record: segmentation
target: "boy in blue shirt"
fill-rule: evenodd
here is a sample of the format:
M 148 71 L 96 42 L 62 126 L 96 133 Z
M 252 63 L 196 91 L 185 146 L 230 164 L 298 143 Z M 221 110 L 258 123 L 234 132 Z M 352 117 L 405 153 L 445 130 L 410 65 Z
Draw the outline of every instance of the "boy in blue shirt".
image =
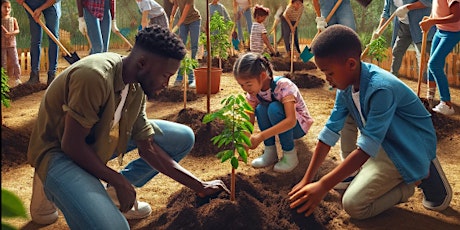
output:
M 428 209 L 440 211 L 448 207 L 452 198 L 452 190 L 436 157 L 436 136 L 430 115 L 416 94 L 406 85 L 392 74 L 372 64 L 361 62 L 361 45 L 358 35 L 351 29 L 342 25 L 334 25 L 323 31 L 312 45 L 312 49 L 317 66 L 325 73 L 327 81 L 337 90 L 335 104 L 329 119 L 319 135 L 318 142 L 309 166 L 302 180 L 289 192 L 291 208 L 296 208 L 298 213 L 312 214 L 315 208 L 332 188 L 353 172 L 361 169 L 342 196 L 343 208 L 352 218 L 363 219 L 374 216 L 402 202 L 406 202 L 413 193 L 417 185 L 423 190 L 423 206 Z M 314 183 L 314 177 L 330 149 L 338 140 L 348 114 L 352 115 L 360 131 L 356 144 L 357 148 L 333 170 Z

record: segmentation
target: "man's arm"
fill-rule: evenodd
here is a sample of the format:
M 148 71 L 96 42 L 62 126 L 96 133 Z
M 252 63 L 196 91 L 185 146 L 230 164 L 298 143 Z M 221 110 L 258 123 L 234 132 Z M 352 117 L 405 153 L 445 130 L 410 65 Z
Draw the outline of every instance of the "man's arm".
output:
M 120 174 L 109 167 L 101 160 L 90 146 L 86 143 L 85 138 L 89 135 L 90 129 L 84 127 L 68 113 L 65 115 L 65 126 L 62 140 L 61 147 L 65 154 L 69 156 L 76 164 L 97 178 L 102 180 L 108 183 L 115 188 L 120 204 L 120 210 L 123 212 L 130 210 L 133 205 L 136 198 L 136 193 L 131 183 Z

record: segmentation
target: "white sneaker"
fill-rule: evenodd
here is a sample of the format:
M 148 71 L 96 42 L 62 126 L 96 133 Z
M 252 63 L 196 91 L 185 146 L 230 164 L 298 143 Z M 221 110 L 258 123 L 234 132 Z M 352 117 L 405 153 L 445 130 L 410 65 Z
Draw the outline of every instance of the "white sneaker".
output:
M 14 83 L 14 85 L 15 87 L 22 84 L 22 81 L 20 79 L 16 79 Z
M 436 107 L 432 109 L 434 111 L 438 113 L 440 113 L 444 115 L 451 115 L 455 113 L 453 106 L 449 106 L 443 101 L 441 101 Z
M 283 156 L 279 162 L 275 164 L 274 169 L 274 171 L 278 172 L 283 173 L 291 172 L 298 164 L 299 163 L 296 150 L 294 149 L 290 151 L 283 151 Z
M 31 201 L 30 206 L 30 210 L 32 221 L 38 224 L 44 225 L 48 225 L 53 223 L 57 221 L 58 217 L 58 213 L 57 208 L 54 203 L 48 200 L 44 192 L 43 185 L 36 172 L 33 179 L 33 188 Z
M 252 161 L 251 164 L 254 168 L 261 168 L 273 165 L 274 164 L 278 161 L 278 158 L 275 145 L 271 146 L 267 146 L 265 147 L 263 155 L 260 156 Z
M 138 201 L 136 200 L 133 207 L 128 212 L 122 213 L 128 220 L 138 219 L 142 219 L 150 215 L 152 211 L 152 210 L 149 204 L 145 202 Z M 115 205 L 119 207 L 119 202 L 118 197 L 117 197 L 115 188 L 111 186 L 112 187 L 107 187 L 106 190 L 110 198 L 111 198 Z
M 191 84 L 190 82 L 188 87 L 191 89 L 195 89 L 196 87 L 196 83 L 194 80 Z

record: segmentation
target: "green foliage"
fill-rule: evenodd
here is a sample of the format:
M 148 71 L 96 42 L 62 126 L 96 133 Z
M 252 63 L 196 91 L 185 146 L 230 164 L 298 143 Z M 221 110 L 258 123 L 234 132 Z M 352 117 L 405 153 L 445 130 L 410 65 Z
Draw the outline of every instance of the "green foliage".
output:
M 250 138 L 246 135 L 253 132 L 254 128 L 250 120 L 248 113 L 252 113 L 253 109 L 242 95 L 231 95 L 220 102 L 224 106 L 219 110 L 213 113 L 205 115 L 203 119 L 203 123 L 207 123 L 218 119 L 224 122 L 224 131 L 210 140 L 219 147 L 224 146 L 228 147 L 227 149 L 217 153 L 217 157 L 221 159 L 221 163 L 231 159 L 230 162 L 234 169 L 238 168 L 238 156 L 241 158 L 244 163 L 247 163 L 248 154 L 245 146 L 251 146 Z M 234 154 L 238 152 L 238 155 Z
M 8 107 L 10 106 L 10 101 L 8 93 L 10 90 L 10 86 L 9 88 L 8 81 L 9 79 L 3 67 L 1 69 L 1 102 L 3 106 Z
M 199 64 L 197 60 L 186 55 L 182 61 L 181 61 L 179 69 L 179 72 L 184 76 L 188 73 L 189 73 L 194 70 L 193 69 L 197 68 Z
M 216 11 L 210 19 L 210 37 L 211 53 L 211 57 L 218 57 L 225 60 L 228 58 L 229 50 L 231 46 L 230 39 L 230 33 L 234 23 L 231 21 L 226 21 L 223 16 L 222 16 Z M 203 45 L 205 50 L 207 50 L 206 37 L 206 33 L 201 33 L 199 39 L 199 43 Z
M 383 60 L 383 59 L 387 57 L 385 53 L 387 49 L 386 46 L 386 39 L 381 36 L 376 39 L 372 41 L 371 42 L 369 45 L 369 56 L 376 59 L 379 62 Z
M 3 222 L 3 218 L 9 218 L 18 217 L 27 218 L 26 210 L 22 202 L 18 197 L 18 196 L 11 192 L 2 188 L 1 193 L 1 209 L 2 225 L 2 229 L 17 229 L 8 224 Z

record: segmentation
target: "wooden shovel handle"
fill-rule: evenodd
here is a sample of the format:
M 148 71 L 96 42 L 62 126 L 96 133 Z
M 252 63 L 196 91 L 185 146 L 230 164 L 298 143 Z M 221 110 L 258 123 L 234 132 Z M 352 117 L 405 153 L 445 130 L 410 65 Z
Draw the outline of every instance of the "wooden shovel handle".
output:
M 336 11 L 340 6 L 343 0 L 338 0 L 326 18 L 326 23 L 328 23 L 331 19 L 333 15 L 334 15 Z M 311 43 L 313 43 L 313 42 L 317 37 L 319 35 L 320 31 L 318 30 L 314 37 L 315 38 L 313 38 Z
M 67 56 L 72 56 L 68 50 L 64 47 L 54 35 L 40 19 L 37 22 L 43 29 L 54 42 L 65 52 Z M 31 16 L 33 15 L 33 11 L 24 1 L 23 6 L 23 7 L 28 11 Z
M 426 53 L 427 40 L 428 32 L 430 31 L 422 31 L 422 38 L 421 53 L 419 70 L 418 83 L 417 92 L 417 96 L 420 97 L 421 85 L 423 74 L 425 70 L 427 62 L 425 53 Z
M 127 43 L 132 50 L 133 46 L 126 37 L 123 36 L 120 31 L 116 31 L 116 33 L 119 37 L 123 39 L 125 43 Z

